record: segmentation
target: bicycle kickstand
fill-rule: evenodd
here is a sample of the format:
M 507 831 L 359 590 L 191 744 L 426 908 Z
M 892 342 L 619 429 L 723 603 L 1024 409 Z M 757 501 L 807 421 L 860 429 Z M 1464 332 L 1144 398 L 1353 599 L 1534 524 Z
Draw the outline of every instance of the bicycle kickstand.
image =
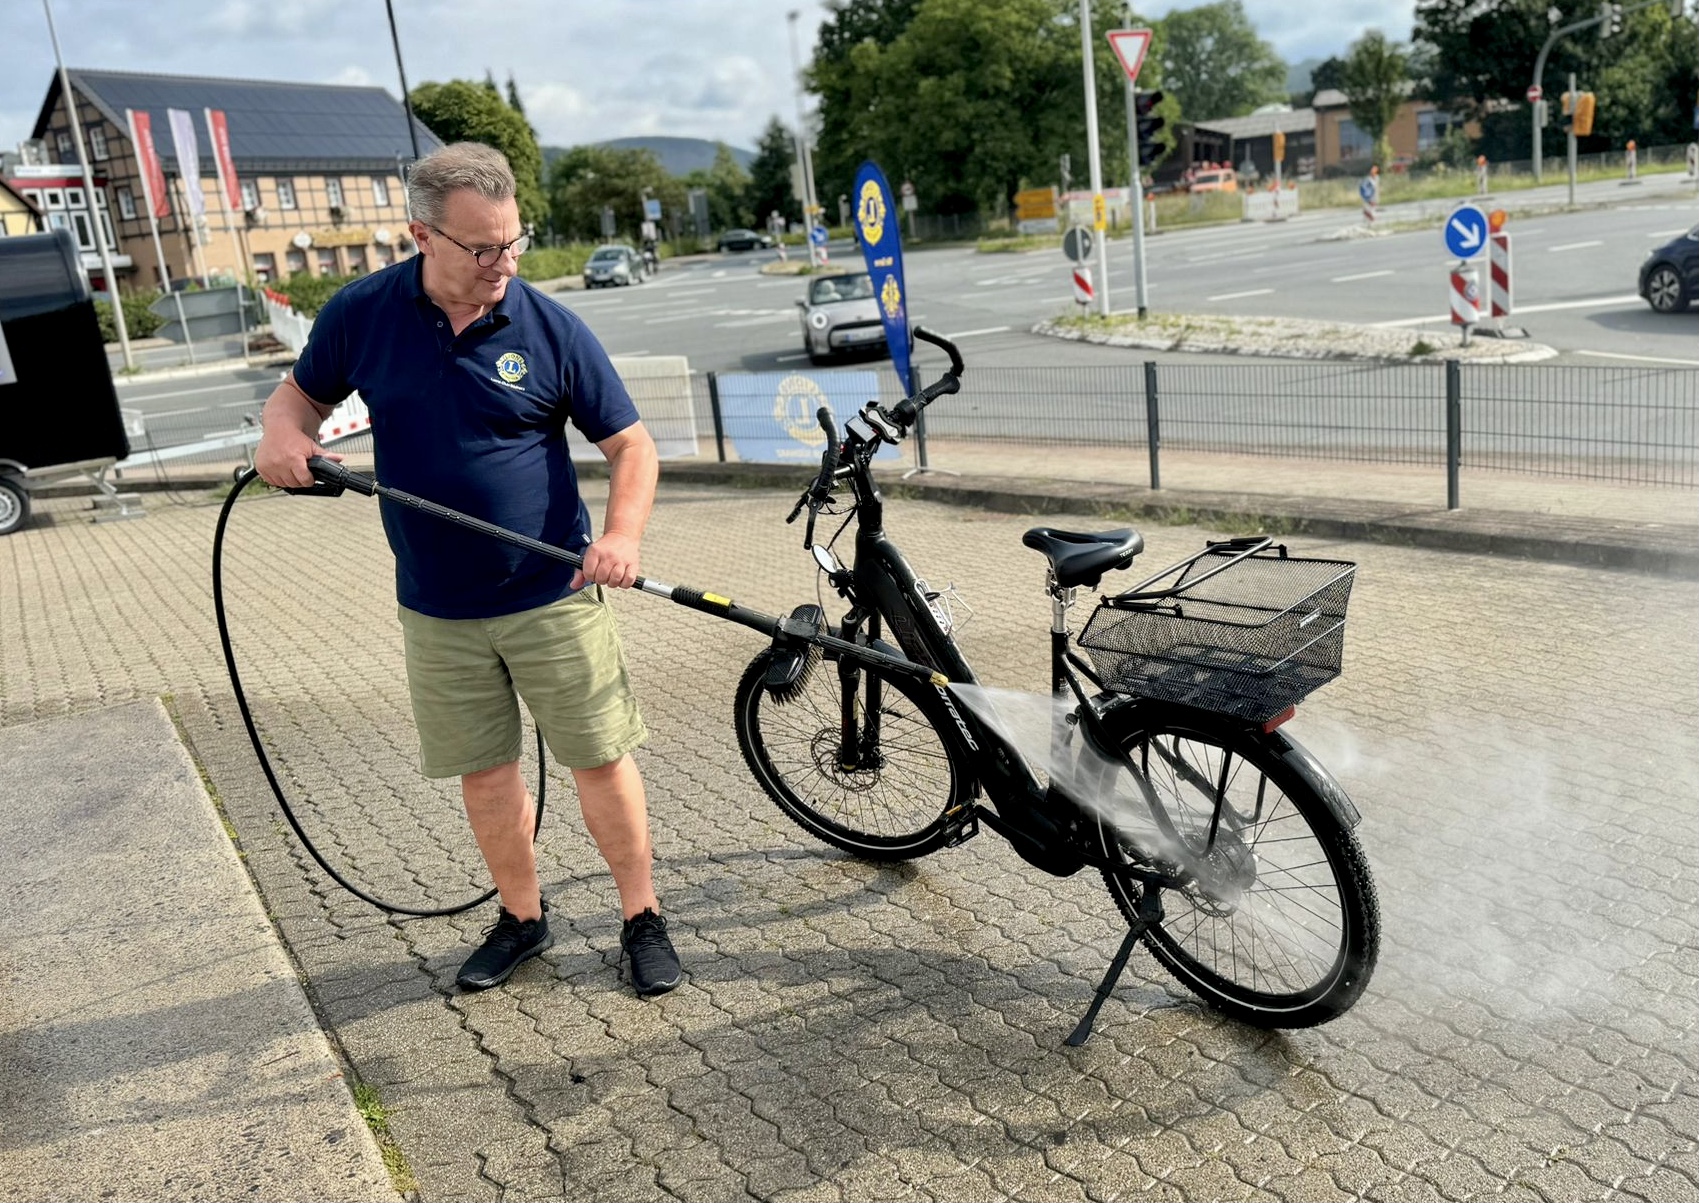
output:
M 1123 973 L 1134 948 L 1148 930 L 1163 919 L 1163 911 L 1155 888 L 1147 885 L 1140 894 L 1137 906 L 1137 919 L 1129 925 L 1129 929 L 1087 1011 L 1072 1034 L 1064 1041 L 1069 1047 L 1081 1047 L 1092 1032 L 1096 1017 Z

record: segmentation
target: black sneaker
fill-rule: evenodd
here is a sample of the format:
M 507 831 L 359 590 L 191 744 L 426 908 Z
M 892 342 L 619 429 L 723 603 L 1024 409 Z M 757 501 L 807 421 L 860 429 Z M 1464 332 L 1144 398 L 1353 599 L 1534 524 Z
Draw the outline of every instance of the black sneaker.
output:
M 544 914 L 535 920 L 520 921 L 503 907 L 499 909 L 497 922 L 485 931 L 485 942 L 463 963 L 456 980 L 457 986 L 466 991 L 484 990 L 505 982 L 520 964 L 551 947 L 553 940 L 548 928 L 546 900 L 543 904 Z
M 632 983 L 637 994 L 641 996 L 657 995 L 675 989 L 682 980 L 681 964 L 666 931 L 666 920 L 650 909 L 646 910 L 623 923 L 621 939 L 622 953 L 630 959 Z

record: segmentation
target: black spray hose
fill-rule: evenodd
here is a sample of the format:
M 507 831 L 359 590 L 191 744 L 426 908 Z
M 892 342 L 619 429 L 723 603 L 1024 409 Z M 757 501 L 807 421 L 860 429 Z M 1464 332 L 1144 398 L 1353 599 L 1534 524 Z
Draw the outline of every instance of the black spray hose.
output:
M 639 591 L 730 621 L 792 644 L 812 644 L 894 672 L 931 680 L 941 687 L 949 682 L 934 670 L 910 660 L 829 635 L 818 621 L 795 617 L 781 618 L 744 607 L 721 595 L 684 586 L 673 586 L 639 575 L 631 586 Z M 306 461 L 317 482 L 313 487 L 288 491 L 334 497 L 348 489 L 416 509 L 455 524 L 581 568 L 582 556 L 386 485 L 319 455 Z
M 335 869 L 308 836 L 284 792 L 260 738 L 240 678 L 229 634 L 223 591 L 223 546 L 228 520 L 235 503 L 257 474 L 251 467 L 238 475 L 218 517 L 213 547 L 212 568 L 213 597 L 221 647 L 239 710 L 255 753 L 281 811 L 303 847 L 326 874 L 339 885 L 363 901 L 384 912 L 412 917 L 444 917 L 468 911 L 493 899 L 498 892 L 494 887 L 464 903 L 436 909 L 410 907 L 380 899 L 350 882 Z M 541 827 L 546 796 L 545 746 L 540 730 L 537 736 L 539 771 L 533 839 Z M 289 491 L 306 495 L 337 496 L 342 489 L 320 486 Z

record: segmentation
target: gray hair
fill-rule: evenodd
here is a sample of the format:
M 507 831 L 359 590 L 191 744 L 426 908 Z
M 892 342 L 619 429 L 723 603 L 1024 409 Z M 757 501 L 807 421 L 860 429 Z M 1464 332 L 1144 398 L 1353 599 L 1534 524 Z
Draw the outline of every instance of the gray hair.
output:
M 441 224 L 448 195 L 459 190 L 469 190 L 489 201 L 500 202 L 516 196 L 516 181 L 507 159 L 501 152 L 483 144 L 472 142 L 457 142 L 443 147 L 416 162 L 407 175 L 407 191 L 413 219 L 433 225 Z

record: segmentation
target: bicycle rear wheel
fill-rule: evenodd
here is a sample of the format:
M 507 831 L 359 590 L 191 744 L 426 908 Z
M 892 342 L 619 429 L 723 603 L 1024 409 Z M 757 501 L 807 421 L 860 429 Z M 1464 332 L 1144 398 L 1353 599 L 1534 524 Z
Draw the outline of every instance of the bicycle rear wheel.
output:
M 1142 867 L 1181 871 L 1190 882 L 1162 892 L 1164 919 L 1146 935 L 1146 944 L 1165 969 L 1207 1001 L 1243 1022 L 1266 1028 L 1301 1028 L 1326 1022 L 1345 1012 L 1364 990 L 1379 953 L 1378 901 L 1366 859 L 1354 835 L 1324 799 L 1337 785 L 1319 778 L 1307 756 L 1287 737 L 1200 715 L 1187 720 L 1160 720 L 1116 733 L 1120 750 L 1148 788 L 1140 789 L 1158 832 L 1135 836 L 1099 821 L 1100 844 L 1106 853 Z M 1141 886 L 1126 875 L 1106 869 L 1103 878 L 1123 915 L 1132 922 Z
M 896 861 L 924 855 L 945 844 L 952 830 L 945 813 L 968 803 L 967 775 L 958 769 L 936 723 L 937 703 L 928 697 L 925 685 L 863 666 L 857 669 L 850 766 L 843 758 L 843 696 L 838 665 L 835 661 L 816 662 L 794 689 L 777 696 L 764 686 L 771 649 L 757 655 L 742 676 L 735 697 L 734 721 L 740 748 L 755 778 L 780 808 L 806 832 L 869 861 Z

